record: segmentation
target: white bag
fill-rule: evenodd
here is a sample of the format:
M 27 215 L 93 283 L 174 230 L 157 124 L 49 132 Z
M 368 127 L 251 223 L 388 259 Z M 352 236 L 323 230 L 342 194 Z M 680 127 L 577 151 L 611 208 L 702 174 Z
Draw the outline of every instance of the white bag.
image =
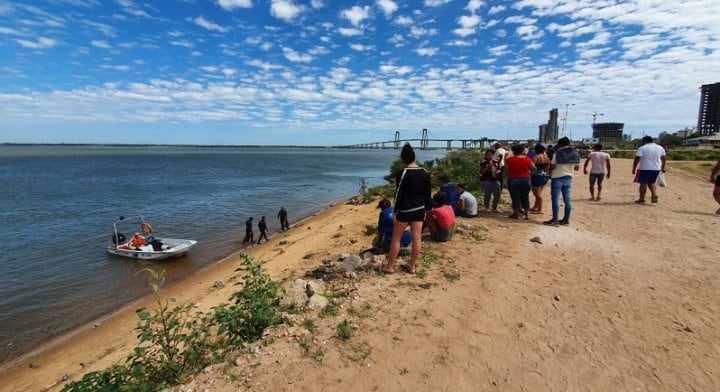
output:
M 662 172 L 660 172 L 657 179 L 657 184 L 661 187 L 666 187 L 667 185 L 664 173 Z

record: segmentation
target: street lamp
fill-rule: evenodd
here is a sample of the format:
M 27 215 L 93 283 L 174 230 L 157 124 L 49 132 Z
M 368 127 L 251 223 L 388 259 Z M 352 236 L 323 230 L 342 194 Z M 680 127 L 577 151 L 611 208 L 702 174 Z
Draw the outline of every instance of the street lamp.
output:
M 563 120 L 562 135 L 564 138 L 565 134 L 568 117 L 568 110 L 570 106 L 575 106 L 575 104 L 573 103 L 571 104 L 565 104 L 565 114 Z

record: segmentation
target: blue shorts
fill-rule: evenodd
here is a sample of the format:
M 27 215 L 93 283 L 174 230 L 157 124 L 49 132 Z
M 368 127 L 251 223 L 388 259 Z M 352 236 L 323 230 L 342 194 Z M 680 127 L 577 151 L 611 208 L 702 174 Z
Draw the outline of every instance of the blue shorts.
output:
M 647 185 L 656 183 L 658 177 L 661 170 L 638 170 L 635 181 L 641 184 Z
M 589 180 L 591 185 L 594 185 L 596 182 L 598 185 L 602 185 L 603 179 L 605 178 L 605 174 L 603 173 L 590 173 L 589 176 Z
M 531 175 L 531 187 L 533 188 L 537 188 L 545 186 L 547 184 L 549 177 L 545 174 L 541 175 Z

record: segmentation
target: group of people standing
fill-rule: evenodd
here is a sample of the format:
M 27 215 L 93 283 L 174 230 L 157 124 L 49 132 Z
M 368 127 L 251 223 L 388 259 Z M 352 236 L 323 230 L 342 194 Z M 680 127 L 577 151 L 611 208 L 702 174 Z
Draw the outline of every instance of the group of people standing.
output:
M 242 242 L 243 243 L 254 243 L 253 221 L 253 217 L 249 217 L 249 219 L 245 221 L 246 229 L 246 234 Z M 257 244 L 260 244 L 263 238 L 267 241 L 268 239 L 267 234 L 268 228 L 265 216 L 262 216 L 259 222 L 258 221 L 259 236 Z M 287 211 L 282 206 L 279 211 L 277 216 L 280 221 L 281 227 L 281 231 L 287 231 L 289 227 Z

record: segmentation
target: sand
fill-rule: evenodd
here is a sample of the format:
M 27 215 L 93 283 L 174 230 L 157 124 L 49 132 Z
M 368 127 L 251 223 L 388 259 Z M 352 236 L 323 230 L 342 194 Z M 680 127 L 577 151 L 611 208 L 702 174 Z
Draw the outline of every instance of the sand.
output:
M 227 364 L 215 365 L 176 390 L 378 390 L 529 391 L 562 390 L 622 391 L 629 390 L 678 390 L 713 391 L 720 385 L 720 247 L 716 239 L 720 220 L 707 177 L 668 166 L 668 187 L 659 189 L 660 203 L 636 206 L 637 186 L 631 183 L 630 160 L 614 159 L 612 178 L 605 183 L 602 201 L 588 201 L 587 176 L 579 174 L 575 179 L 573 218 L 569 227 L 547 227 L 539 223 L 550 216 L 532 215 L 530 221 L 509 220 L 505 214 L 484 214 L 479 218 L 458 220 L 463 228 L 449 243 L 427 245 L 428 252 L 439 256 L 427 269 L 427 276 L 363 274 L 340 284 L 349 293 L 336 316 L 319 318 L 316 312 L 297 315 L 300 320 L 310 319 L 317 329 L 307 338 L 280 335 L 265 345 L 257 345 Z M 65 373 L 72 380 L 122 360 L 135 343 L 135 309 L 153 306 L 147 297 L 106 319 L 86 326 L 52 345 L 4 366 L 0 379 L 3 391 L 60 390 Z M 372 238 L 363 234 L 366 225 L 377 222 L 375 204 L 355 206 L 339 204 L 250 251 L 274 279 L 287 282 L 343 252 L 356 253 L 369 246 Z M 164 290 L 164 295 L 199 303 L 203 310 L 228 299 L 238 278 L 239 257 L 235 255 Z M 334 327 L 345 318 L 353 325 L 353 338 L 340 341 Z M 218 278 L 225 282 L 225 288 L 212 288 Z M 541 243 L 529 241 L 537 236 Z

